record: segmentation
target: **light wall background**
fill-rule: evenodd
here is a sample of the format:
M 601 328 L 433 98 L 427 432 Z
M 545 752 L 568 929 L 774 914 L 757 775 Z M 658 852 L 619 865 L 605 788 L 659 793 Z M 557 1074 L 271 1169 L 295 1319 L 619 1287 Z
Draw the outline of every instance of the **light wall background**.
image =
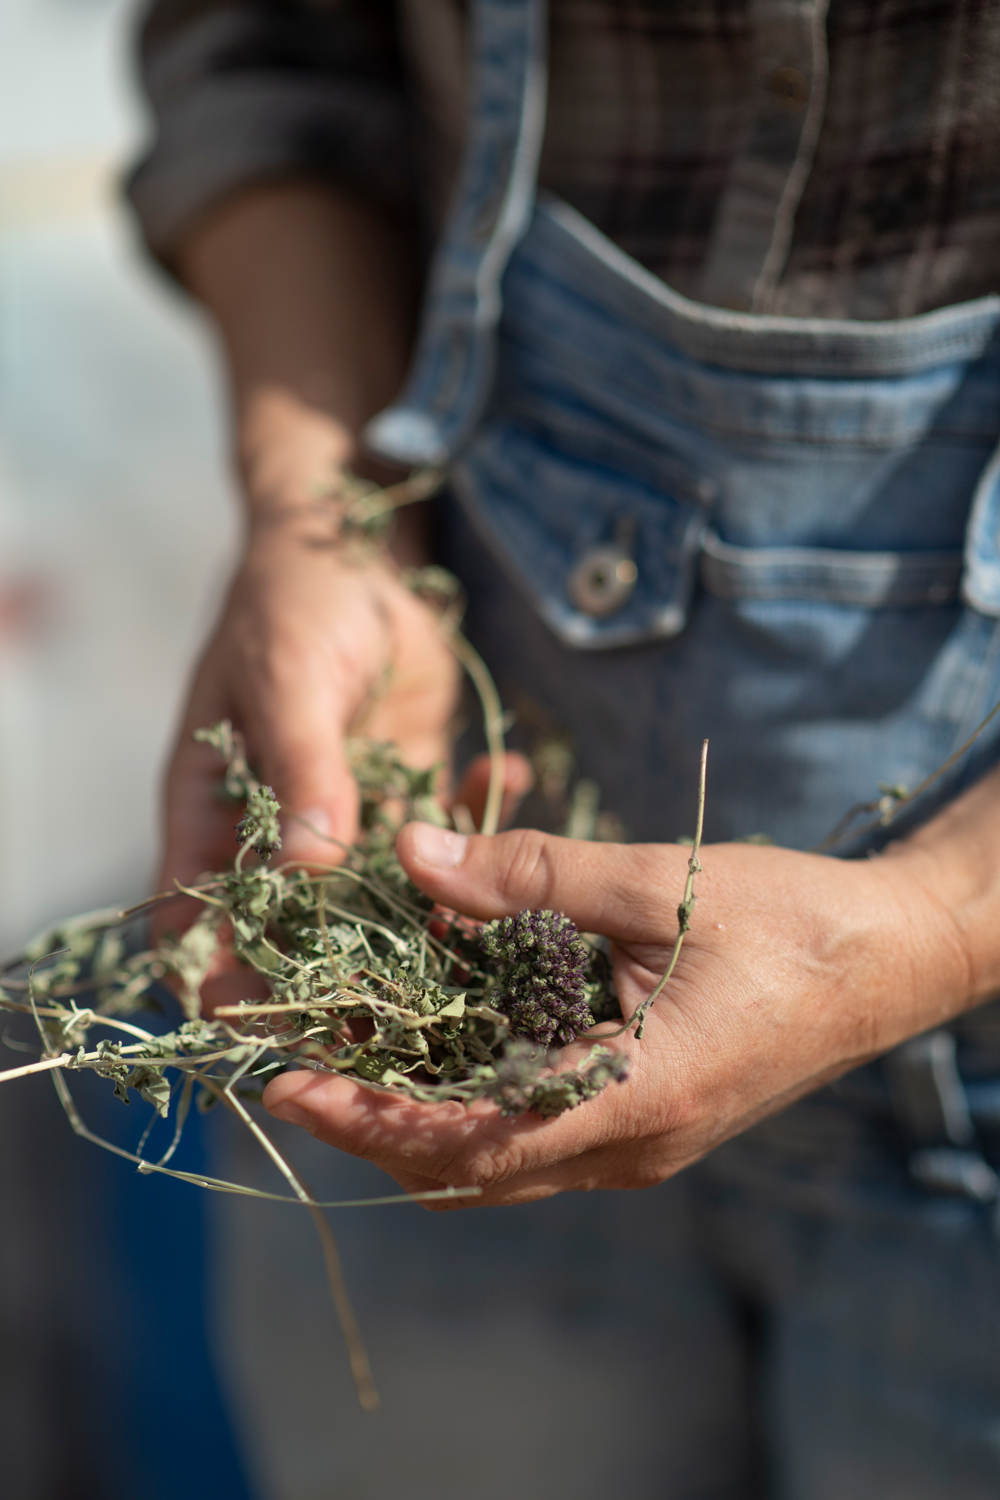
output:
M 227 468 L 221 394 L 209 333 L 185 301 L 143 258 L 117 188 L 121 171 L 142 140 L 146 122 L 131 77 L 129 28 L 135 7 L 120 0 L 4 0 L 0 7 L 0 955 L 14 951 L 33 930 L 59 916 L 142 895 L 154 876 L 159 782 L 186 676 L 216 606 L 235 542 L 237 513 Z

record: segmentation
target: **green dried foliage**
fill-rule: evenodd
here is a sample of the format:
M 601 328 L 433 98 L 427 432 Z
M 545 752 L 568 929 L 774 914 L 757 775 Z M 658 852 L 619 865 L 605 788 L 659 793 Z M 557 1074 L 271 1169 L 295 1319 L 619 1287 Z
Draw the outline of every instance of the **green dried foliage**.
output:
M 528 912 L 480 930 L 467 920 L 439 911 L 410 883 L 395 855 L 394 840 L 402 821 L 417 817 L 446 821 L 433 795 L 434 771 L 412 771 L 390 745 L 354 740 L 348 750 L 361 793 L 362 840 L 324 868 L 272 863 L 280 845 L 277 799 L 250 772 L 240 736 L 225 722 L 196 734 L 225 757 L 220 789 L 246 806 L 236 826 L 238 848 L 233 867 L 184 890 L 204 908 L 187 930 L 138 953 L 127 953 L 116 925 L 105 912 L 63 924 L 31 945 L 31 974 L 7 974 L 8 1003 L 35 1010 L 48 1056 L 74 1051 L 63 1066 L 106 1075 L 124 1103 L 136 1092 L 162 1115 L 169 1113 L 172 1081 L 194 1077 L 210 1101 L 240 1078 L 270 1074 L 290 1061 L 423 1101 L 493 1099 L 505 1112 L 554 1114 L 586 1101 L 623 1070 L 598 1046 L 580 1066 L 552 1078 L 547 1047 L 573 1040 L 600 1017 L 619 1013 L 601 940 L 581 937 L 566 917 Z M 148 1036 L 129 1023 L 126 1035 L 87 1046 L 90 1032 L 118 1028 L 167 981 L 179 995 L 187 1023 L 167 1036 Z M 262 979 L 268 995 L 220 1009 L 209 1019 L 200 1015 L 200 992 L 207 977 L 223 960 L 243 968 L 256 996 Z
M 408 818 L 450 822 L 434 797 L 435 773 L 405 767 L 392 746 L 358 739 L 347 747 L 361 796 L 361 838 L 352 849 L 332 844 L 328 868 L 273 863 L 281 848 L 278 799 L 252 773 L 241 736 L 225 720 L 194 735 L 221 755 L 220 796 L 240 805 L 233 867 L 178 891 L 202 906 L 182 930 L 137 951 L 128 940 L 139 919 L 173 892 L 126 911 L 89 912 L 46 931 L 0 974 L 0 1009 L 32 1017 L 41 1043 L 39 1060 L 0 1072 L 0 1083 L 47 1070 L 75 1133 L 150 1172 L 164 1173 L 205 1188 L 304 1205 L 314 1218 L 361 1405 L 374 1411 L 378 1398 L 323 1209 L 479 1194 L 473 1187 L 331 1204 L 317 1202 L 245 1105 L 260 1097 L 261 1082 L 292 1062 L 375 1089 L 394 1089 L 420 1102 L 492 1100 L 504 1114 L 554 1116 L 584 1103 L 627 1074 L 627 1059 L 595 1041 L 580 1066 L 554 1071 L 545 1047 L 573 1039 L 596 1020 L 621 1020 L 603 939 L 579 935 L 568 920 L 553 913 L 521 913 L 516 932 L 544 938 L 492 961 L 475 923 L 439 911 L 411 884 L 395 856 L 395 834 Z M 202 1109 L 221 1102 L 242 1120 L 288 1183 L 292 1194 L 270 1193 L 175 1169 L 170 1164 L 196 1094 Z M 482 832 L 496 832 L 502 798 L 504 713 L 487 668 L 458 630 L 463 600 L 456 580 L 439 568 L 424 568 L 406 580 L 439 614 L 442 632 L 479 693 L 492 766 Z M 331 491 L 331 543 L 362 553 L 379 546 L 392 511 L 432 494 L 442 476 L 427 469 L 384 491 L 348 475 Z M 84 1069 L 107 1079 L 124 1105 L 138 1095 L 154 1112 L 134 1152 L 103 1139 L 86 1127 L 67 1080 Z M 202 990 L 213 973 L 225 965 L 246 975 L 248 1000 L 202 1015 Z M 158 1035 L 130 1019 L 144 1008 L 161 1011 L 165 984 L 178 996 L 185 1019 L 174 1031 Z M 590 837 L 598 808 L 589 783 L 578 797 L 573 833 Z M 151 1128 L 160 1119 L 173 1121 L 170 1145 L 156 1158 L 145 1154 Z
M 72 919 L 43 934 L 2 977 L 0 1008 L 32 1015 L 41 1041 L 41 1059 L 0 1074 L 0 1081 L 48 1070 L 75 1132 L 140 1166 L 213 1189 L 302 1203 L 316 1223 L 361 1405 L 373 1411 L 379 1402 L 342 1276 L 333 1237 L 320 1209 L 338 1205 L 318 1203 L 245 1106 L 260 1098 L 261 1083 L 292 1062 L 375 1089 L 392 1089 L 421 1101 L 490 1099 L 505 1113 L 553 1116 L 591 1100 L 611 1081 L 625 1081 L 627 1060 L 596 1043 L 580 1066 L 554 1073 L 545 1047 L 554 1039 L 568 1040 L 596 1017 L 620 1015 L 601 939 L 582 939 L 568 921 L 551 913 L 524 914 L 514 923 L 521 937 L 537 930 L 544 940 L 522 945 L 513 965 L 501 953 L 490 963 L 477 925 L 438 910 L 408 879 L 394 852 L 401 823 L 415 817 L 448 822 L 433 794 L 435 773 L 407 768 L 391 745 L 356 740 L 347 749 L 361 795 L 361 839 L 352 849 L 332 845 L 328 868 L 273 863 L 281 847 L 278 800 L 250 771 L 241 736 L 225 721 L 195 735 L 220 753 L 220 795 L 242 805 L 233 867 L 180 890 L 203 908 L 185 930 L 131 952 L 122 933 L 156 900 L 130 912 L 99 912 Z M 194 1094 L 203 1110 L 221 1102 L 240 1117 L 289 1184 L 291 1198 L 171 1168 Z M 136 1096 L 152 1107 L 153 1115 L 134 1153 L 92 1134 L 76 1110 L 67 1079 L 81 1069 L 104 1076 L 125 1105 Z M 202 986 L 222 964 L 245 974 L 251 999 L 202 1016 Z M 165 982 L 178 995 L 186 1020 L 170 1033 L 154 1035 L 131 1020 L 144 1006 L 159 1010 Z M 534 970 L 539 989 L 557 1019 L 547 1031 L 530 1016 L 502 1008 L 511 993 L 528 994 Z M 153 1123 L 172 1118 L 171 1144 L 157 1158 L 143 1154 Z M 446 1189 L 414 1196 L 423 1199 L 477 1194 L 478 1189 Z M 372 1204 L 406 1201 L 406 1194 L 364 1201 Z

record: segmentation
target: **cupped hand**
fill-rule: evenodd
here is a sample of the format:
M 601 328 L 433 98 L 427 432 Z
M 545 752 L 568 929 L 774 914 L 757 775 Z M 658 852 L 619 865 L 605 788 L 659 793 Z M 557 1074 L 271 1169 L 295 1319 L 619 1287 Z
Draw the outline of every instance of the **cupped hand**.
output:
M 395 742 L 407 763 L 422 768 L 445 760 L 458 679 L 457 665 L 432 611 L 406 587 L 389 559 L 346 555 L 295 525 L 272 524 L 255 530 L 231 588 L 219 623 L 196 672 L 167 781 L 167 834 L 161 889 L 229 865 L 235 852 L 234 807 L 219 802 L 219 755 L 191 739 L 194 729 L 228 717 L 243 732 L 253 769 L 273 788 L 285 812 L 282 857 L 329 864 L 339 857 L 334 839 L 348 845 L 357 832 L 358 793 L 347 762 L 344 740 L 352 731 Z
M 323 535 L 275 525 L 256 531 L 233 583 L 218 626 L 197 670 L 167 779 L 165 854 L 157 888 L 166 892 L 230 865 L 237 848 L 235 828 L 241 810 L 219 796 L 222 767 L 216 750 L 193 739 L 193 730 L 228 717 L 244 734 L 251 766 L 274 790 L 283 809 L 281 860 L 336 864 L 357 834 L 358 792 L 346 757 L 345 740 L 351 732 L 394 743 L 408 766 L 447 766 L 459 668 L 435 613 L 406 586 L 389 555 L 362 556 L 316 544 Z M 204 1010 L 264 994 L 260 982 L 232 960 L 225 934 L 202 996 Z M 489 781 L 489 757 L 479 757 L 468 767 L 454 800 L 445 774 L 441 798 L 465 803 L 475 821 L 481 820 Z M 530 767 L 522 756 L 506 757 L 502 817 L 509 817 L 532 781 Z M 163 935 L 183 929 L 202 908 L 187 898 L 167 902 L 155 915 L 156 930 Z
M 717 844 L 702 849 L 693 919 L 673 976 L 650 1009 L 641 1042 L 630 1032 L 608 1043 L 633 1060 L 627 1083 L 609 1086 L 595 1099 L 550 1121 L 528 1115 L 505 1119 L 492 1103 L 426 1105 L 312 1072 L 287 1072 L 268 1085 L 264 1101 L 274 1115 L 301 1125 L 327 1143 L 376 1162 L 410 1192 L 453 1186 L 482 1188 L 479 1198 L 456 1200 L 456 1205 L 524 1202 L 568 1189 L 633 1188 L 657 1184 L 756 1121 L 903 1039 L 957 1013 L 970 1001 L 969 959 L 960 930 L 934 890 L 934 868 L 920 851 L 898 846 L 880 859 L 851 863 L 774 848 Z M 398 853 L 411 878 L 435 901 L 481 920 L 539 907 L 564 911 L 582 929 L 609 936 L 622 1012 L 629 1017 L 652 992 L 671 957 L 689 851 L 673 846 L 600 845 L 555 838 L 529 830 L 470 838 L 412 823 L 399 835 Z M 589 1044 L 580 1041 L 560 1054 L 557 1066 L 579 1063 Z

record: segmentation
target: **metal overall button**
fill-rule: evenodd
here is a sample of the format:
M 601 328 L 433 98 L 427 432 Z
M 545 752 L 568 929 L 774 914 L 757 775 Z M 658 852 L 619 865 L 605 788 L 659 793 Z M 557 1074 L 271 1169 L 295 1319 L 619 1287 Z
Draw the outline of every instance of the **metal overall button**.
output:
M 584 613 L 596 618 L 604 618 L 619 612 L 633 595 L 639 572 L 631 554 L 631 539 L 635 525 L 625 522 L 619 524 L 615 542 L 596 545 L 585 552 L 568 578 L 568 590 L 572 603 Z

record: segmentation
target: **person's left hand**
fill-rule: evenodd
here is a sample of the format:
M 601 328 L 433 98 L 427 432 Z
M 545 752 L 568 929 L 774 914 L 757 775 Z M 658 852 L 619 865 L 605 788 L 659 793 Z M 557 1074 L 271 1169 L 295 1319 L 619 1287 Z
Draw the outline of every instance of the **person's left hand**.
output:
M 264 1102 L 275 1116 L 298 1123 L 327 1143 L 376 1162 L 411 1193 L 451 1186 L 483 1188 L 481 1196 L 456 1200 L 452 1206 L 515 1203 L 571 1189 L 644 1187 L 660 1182 L 746 1127 L 861 1062 L 962 1010 L 971 1001 L 971 965 L 960 928 L 933 888 L 934 869 L 925 852 L 900 844 L 876 860 L 849 862 L 775 848 L 723 844 L 703 848 L 694 915 L 674 974 L 649 1012 L 641 1043 L 630 1032 L 609 1043 L 632 1057 L 631 1075 L 623 1085 L 611 1084 L 595 1099 L 550 1121 L 531 1115 L 505 1119 L 492 1103 L 424 1105 L 314 1072 L 289 1072 L 269 1083 Z M 398 853 L 411 878 L 435 901 L 481 920 L 541 907 L 565 912 L 582 929 L 612 938 L 615 979 L 625 1017 L 650 994 L 670 959 L 689 851 L 670 845 L 625 846 L 576 842 L 525 830 L 472 839 L 413 823 L 399 834 Z M 592 1043 L 584 1039 L 559 1054 L 559 1065 L 579 1063 Z

